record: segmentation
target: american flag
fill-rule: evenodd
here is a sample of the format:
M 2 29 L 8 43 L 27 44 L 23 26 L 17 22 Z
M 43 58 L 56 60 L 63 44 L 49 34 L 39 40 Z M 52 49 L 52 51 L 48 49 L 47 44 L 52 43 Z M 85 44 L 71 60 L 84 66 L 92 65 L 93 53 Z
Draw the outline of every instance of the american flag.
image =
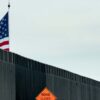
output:
M 4 17 L 0 20 L 0 49 L 3 49 L 5 51 L 9 51 L 9 30 L 8 26 L 9 28 L 8 21 L 8 12 L 7 12 Z

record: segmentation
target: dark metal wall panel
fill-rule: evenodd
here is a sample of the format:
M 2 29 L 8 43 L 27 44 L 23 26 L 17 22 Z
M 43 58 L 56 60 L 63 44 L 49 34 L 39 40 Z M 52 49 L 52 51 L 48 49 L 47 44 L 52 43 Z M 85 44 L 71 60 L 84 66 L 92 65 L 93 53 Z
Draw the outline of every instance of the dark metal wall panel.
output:
M 92 85 L 79 82 L 71 80 L 72 79 L 67 79 L 62 77 L 50 74 L 47 74 L 46 77 L 46 85 L 52 92 L 56 97 L 57 95 L 57 100 L 99 100 L 100 98 L 100 87 L 97 87 Z
M 13 53 L 7 52 L 0 50 L 0 100 L 35 100 L 35 99 L 46 86 L 57 98 L 57 100 L 100 100 L 100 82 L 92 79 L 75 74 L 71 72 L 60 69 L 46 64 L 40 63 L 40 62 L 29 59 Z
M 38 67 L 35 69 L 39 69 L 37 68 L 40 67 L 34 64 L 34 66 L 31 68 L 28 68 L 28 66 L 26 67 L 18 65 L 16 65 L 16 100 L 35 100 L 36 97 L 39 92 L 40 94 L 40 92 L 46 85 L 46 77 L 45 73 L 44 73 L 40 71 L 36 70 L 35 71 L 33 67 L 36 66 L 34 67 Z
M 0 100 L 15 100 L 15 91 L 16 93 L 15 88 L 15 67 L 12 65 L 11 64 L 0 61 Z

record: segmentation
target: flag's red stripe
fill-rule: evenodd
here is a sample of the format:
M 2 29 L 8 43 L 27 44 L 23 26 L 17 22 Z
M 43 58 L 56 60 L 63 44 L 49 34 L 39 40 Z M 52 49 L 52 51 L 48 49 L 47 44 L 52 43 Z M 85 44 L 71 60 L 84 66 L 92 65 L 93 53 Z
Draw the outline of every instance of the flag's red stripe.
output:
M 5 48 L 7 49 L 4 49 L 4 51 L 9 51 L 9 48 Z
M 9 43 L 9 41 L 2 41 L 4 42 L 0 43 L 0 47 L 4 45 L 8 45 Z

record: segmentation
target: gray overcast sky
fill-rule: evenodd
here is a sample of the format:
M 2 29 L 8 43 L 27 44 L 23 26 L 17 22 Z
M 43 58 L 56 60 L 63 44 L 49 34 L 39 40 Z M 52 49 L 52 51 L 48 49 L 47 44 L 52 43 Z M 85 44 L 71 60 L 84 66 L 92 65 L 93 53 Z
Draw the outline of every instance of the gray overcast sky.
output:
M 32 59 L 38 60 L 38 61 L 59 67 L 87 77 L 93 78 L 100 81 L 100 0 L 13 0 L 11 1 L 10 18 L 10 45 L 11 51 L 19 54 Z M 7 11 L 7 0 L 0 0 L 0 18 L 4 17 L 3 16 Z

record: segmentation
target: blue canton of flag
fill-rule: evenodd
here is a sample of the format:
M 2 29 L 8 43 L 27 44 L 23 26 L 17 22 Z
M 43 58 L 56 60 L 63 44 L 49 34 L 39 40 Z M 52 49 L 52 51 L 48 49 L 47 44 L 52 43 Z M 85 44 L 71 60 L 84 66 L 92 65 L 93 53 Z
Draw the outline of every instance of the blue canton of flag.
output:
M 6 51 L 9 51 L 9 30 L 8 26 L 9 28 L 8 21 L 8 11 L 5 16 L 0 20 L 0 49 L 2 49 Z

